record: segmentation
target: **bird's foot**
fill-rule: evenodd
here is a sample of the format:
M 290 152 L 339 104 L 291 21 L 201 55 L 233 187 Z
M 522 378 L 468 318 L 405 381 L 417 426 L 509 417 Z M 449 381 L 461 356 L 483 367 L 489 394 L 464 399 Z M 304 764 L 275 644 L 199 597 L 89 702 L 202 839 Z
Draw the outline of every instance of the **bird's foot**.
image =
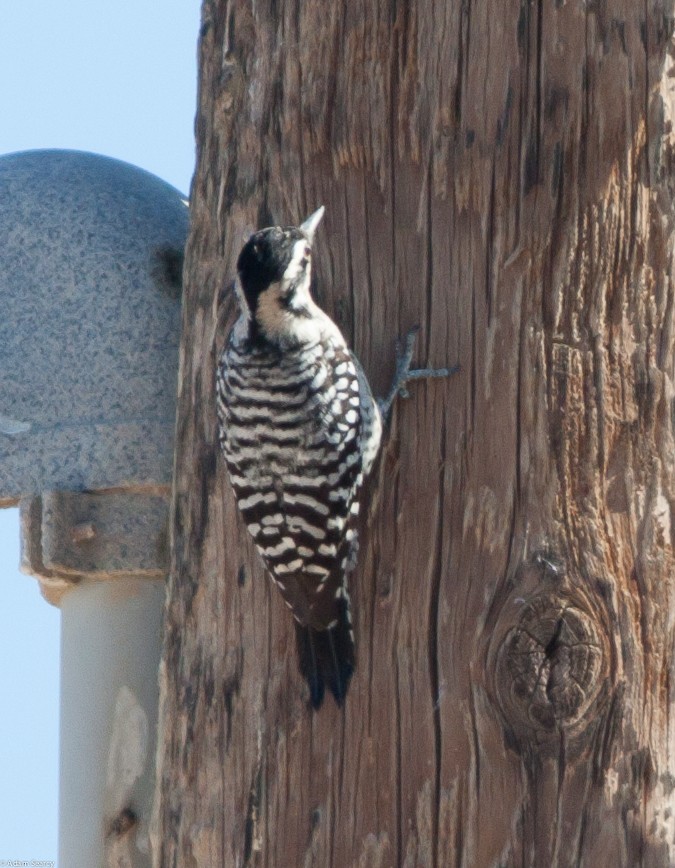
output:
M 406 387 L 408 381 L 430 378 L 443 378 L 451 376 L 459 371 L 460 366 L 456 365 L 451 368 L 443 368 L 435 369 L 427 368 L 410 370 L 415 340 L 420 326 L 415 326 L 410 329 L 402 340 L 398 340 L 396 346 L 396 367 L 392 384 L 389 391 L 385 397 L 377 399 L 380 410 L 384 419 L 388 418 L 394 401 L 397 396 L 410 397 Z

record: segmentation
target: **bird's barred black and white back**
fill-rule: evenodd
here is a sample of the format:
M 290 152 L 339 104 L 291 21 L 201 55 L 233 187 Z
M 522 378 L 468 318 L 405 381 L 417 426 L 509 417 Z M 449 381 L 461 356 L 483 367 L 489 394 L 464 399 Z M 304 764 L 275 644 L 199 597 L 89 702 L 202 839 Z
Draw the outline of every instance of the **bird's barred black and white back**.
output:
M 320 209 L 299 227 L 272 227 L 255 233 L 242 250 L 238 262 L 238 293 L 242 312 L 229 337 L 217 370 L 217 404 L 220 442 L 241 513 L 269 572 L 295 617 L 301 669 L 309 684 L 312 705 L 320 706 L 326 685 L 341 704 L 356 662 L 348 586 L 349 575 L 355 565 L 358 544 L 356 523 L 361 486 L 378 453 L 382 429 L 380 413 L 362 370 L 336 325 L 313 301 L 309 293 L 311 270 L 311 247 L 314 231 L 324 211 Z

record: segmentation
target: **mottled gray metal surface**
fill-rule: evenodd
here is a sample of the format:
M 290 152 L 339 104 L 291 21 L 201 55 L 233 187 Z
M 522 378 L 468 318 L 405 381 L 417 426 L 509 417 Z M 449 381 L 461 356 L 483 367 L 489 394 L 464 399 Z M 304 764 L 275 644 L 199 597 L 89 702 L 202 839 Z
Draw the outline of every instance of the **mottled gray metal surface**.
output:
M 149 491 L 117 490 L 92 493 L 56 492 L 21 499 L 21 571 L 38 577 L 45 599 L 58 605 L 64 592 L 85 578 L 100 581 L 132 576 L 140 578 L 164 578 L 169 568 L 168 521 L 169 502 L 167 496 Z
M 26 494 L 56 489 L 83 490 L 171 481 L 180 317 L 180 285 L 183 253 L 188 227 L 188 210 L 181 193 L 151 174 L 123 162 L 89 153 L 51 150 L 26 152 L 0 157 L 0 506 Z

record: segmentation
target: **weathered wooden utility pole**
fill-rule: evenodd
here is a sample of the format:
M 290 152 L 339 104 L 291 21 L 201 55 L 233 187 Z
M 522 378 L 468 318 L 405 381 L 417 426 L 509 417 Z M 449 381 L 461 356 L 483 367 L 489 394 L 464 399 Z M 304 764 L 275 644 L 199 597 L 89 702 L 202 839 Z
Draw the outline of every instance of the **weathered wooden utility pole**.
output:
M 322 2 L 318 0 L 205 0 L 202 27 L 197 169 L 192 192 L 192 230 L 187 254 L 173 524 L 173 559 L 165 639 L 155 840 L 158 866 L 559 866 L 665 866 L 675 863 L 675 735 L 673 653 L 674 352 L 675 112 L 672 0 L 509 0 Z M 272 592 L 235 511 L 215 437 L 214 364 L 233 310 L 230 290 L 238 251 L 251 229 L 274 222 L 295 223 L 323 203 L 328 210 L 316 244 L 316 295 L 349 337 L 380 393 L 392 375 L 394 338 L 419 322 L 416 364 L 462 364 L 454 379 L 417 384 L 397 405 L 371 493 L 369 531 L 353 586 L 360 662 L 343 712 L 328 700 L 318 714 L 310 712 L 296 663 L 292 624 L 279 596 Z

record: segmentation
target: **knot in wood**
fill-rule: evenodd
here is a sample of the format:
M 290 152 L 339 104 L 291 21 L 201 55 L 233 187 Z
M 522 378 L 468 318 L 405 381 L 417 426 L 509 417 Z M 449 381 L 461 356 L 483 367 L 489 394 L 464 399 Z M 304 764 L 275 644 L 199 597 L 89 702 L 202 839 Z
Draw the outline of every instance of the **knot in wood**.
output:
M 520 616 L 518 624 L 506 633 L 499 649 L 497 663 L 497 691 L 500 704 L 508 722 L 516 729 L 534 729 L 543 734 L 551 734 L 583 722 L 603 687 L 606 666 L 600 626 L 593 617 L 579 606 L 556 595 L 539 595 L 526 605 Z

